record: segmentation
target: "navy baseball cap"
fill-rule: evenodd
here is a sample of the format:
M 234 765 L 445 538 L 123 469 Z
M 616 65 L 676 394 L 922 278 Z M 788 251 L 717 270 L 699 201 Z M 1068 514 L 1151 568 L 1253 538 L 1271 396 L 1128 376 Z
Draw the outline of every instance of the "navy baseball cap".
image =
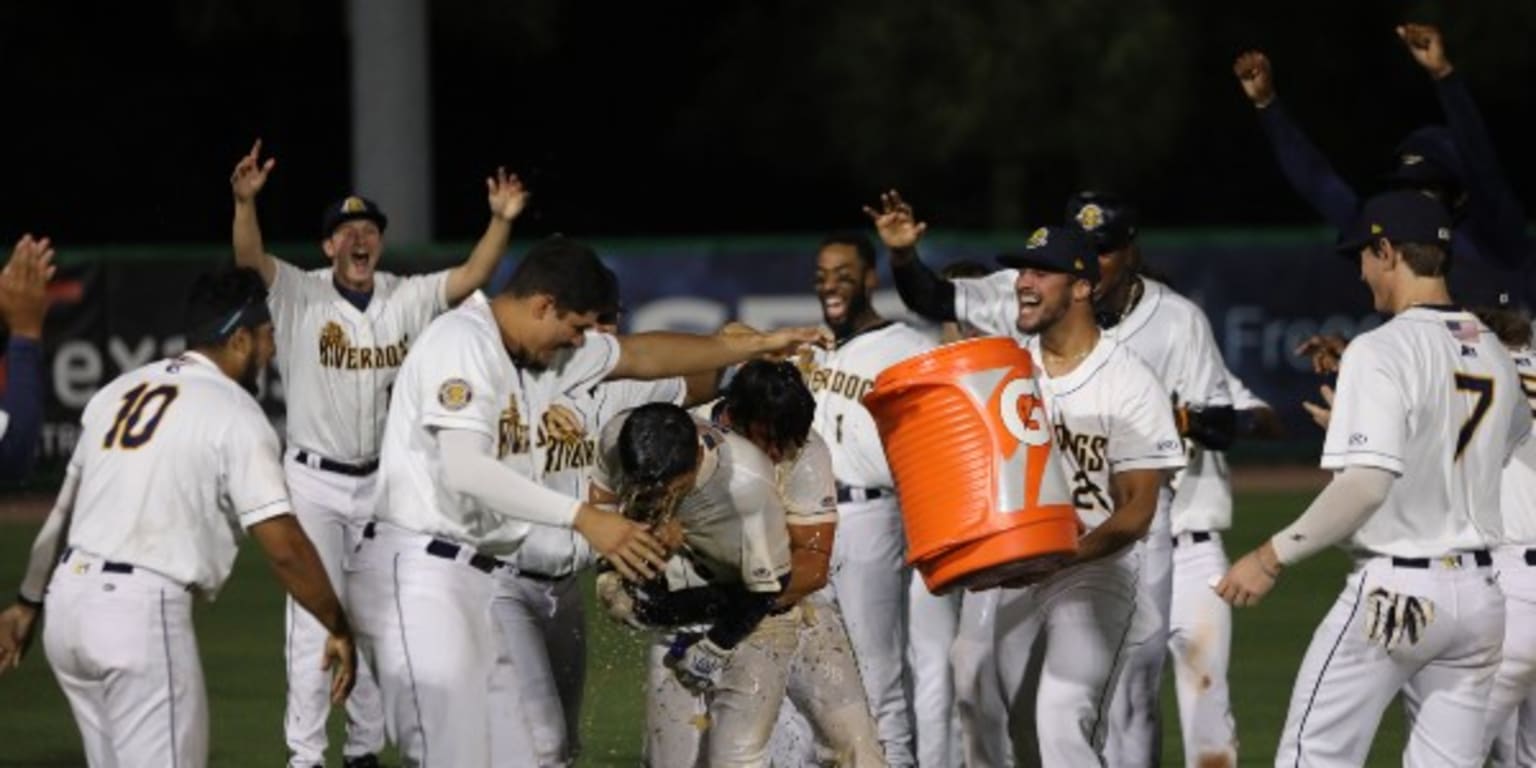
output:
M 1035 230 L 1029 238 L 1023 251 L 1001 254 L 996 259 L 1003 266 L 1016 269 L 1031 268 L 1049 272 L 1064 273 L 1096 284 L 1100 278 L 1098 254 L 1093 240 L 1081 230 L 1071 227 L 1042 227 Z
M 1395 183 L 1409 185 L 1460 185 L 1463 176 L 1461 158 L 1454 139 L 1446 127 L 1435 125 L 1420 127 L 1408 135 L 1396 148 L 1396 166 L 1388 178 Z
M 1401 189 L 1378 194 L 1365 202 L 1355 220 L 1340 236 L 1336 248 L 1342 254 L 1353 257 L 1364 247 L 1380 239 L 1400 244 L 1411 243 L 1440 246 L 1450 253 L 1452 222 L 1450 214 L 1438 200 L 1420 191 L 1408 189 Z
M 348 221 L 362 219 L 373 221 L 381 232 L 385 230 L 388 219 L 375 202 L 357 195 L 351 195 L 332 204 L 325 209 L 322 220 L 322 237 L 329 237 L 337 227 Z
M 1067 204 L 1064 225 L 1079 229 L 1090 237 L 1100 253 L 1110 252 L 1124 247 L 1133 241 L 1137 234 L 1137 213 L 1134 206 L 1116 196 L 1094 191 L 1081 191 L 1071 196 Z

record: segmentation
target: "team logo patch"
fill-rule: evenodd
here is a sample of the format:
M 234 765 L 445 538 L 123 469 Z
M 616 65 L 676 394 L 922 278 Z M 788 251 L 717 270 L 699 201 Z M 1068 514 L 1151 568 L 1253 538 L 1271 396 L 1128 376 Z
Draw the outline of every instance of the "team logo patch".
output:
M 1048 230 L 1042 227 L 1035 230 L 1030 236 L 1026 244 L 1027 249 L 1035 249 L 1045 246 L 1048 242 Z
M 1352 433 L 1347 440 L 1350 447 L 1360 447 L 1365 446 L 1368 442 L 1368 437 L 1362 433 Z
M 1081 208 L 1076 215 L 1076 221 L 1085 231 L 1094 231 L 1103 224 L 1105 219 L 1103 210 L 1098 204 L 1090 203 Z
M 448 410 L 457 411 L 467 406 L 472 400 L 472 391 L 470 386 L 464 379 L 454 378 L 443 382 L 439 389 L 438 396 L 439 403 Z
M 349 196 L 342 202 L 341 211 L 346 214 L 358 214 L 367 212 L 367 204 L 362 198 L 355 196 Z

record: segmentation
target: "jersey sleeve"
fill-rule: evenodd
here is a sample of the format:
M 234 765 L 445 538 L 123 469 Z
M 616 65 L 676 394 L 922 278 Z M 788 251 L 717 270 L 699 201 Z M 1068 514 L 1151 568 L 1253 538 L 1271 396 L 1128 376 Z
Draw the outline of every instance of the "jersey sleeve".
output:
M 234 417 L 225 433 L 222 447 L 222 470 L 225 492 L 235 519 L 244 530 L 267 519 L 292 512 L 281 463 L 281 448 L 276 432 L 253 400 L 234 407 Z
M 285 260 L 272 257 L 275 268 L 273 282 L 268 288 L 267 303 L 273 322 L 279 358 L 285 357 L 284 351 L 291 348 L 297 333 L 301 331 L 300 325 L 306 306 L 315 300 L 314 277 Z
M 1114 373 L 1118 391 L 1113 392 L 1107 449 L 1110 473 L 1150 469 L 1179 469 L 1186 465 L 1186 453 L 1175 422 L 1170 398 L 1151 371 L 1130 353 L 1121 348 L 1123 364 Z
M 1181 390 L 1170 394 L 1176 396 L 1181 404 L 1200 408 L 1233 406 L 1233 399 L 1228 383 L 1225 364 L 1220 355 L 1209 321 L 1202 310 L 1191 302 L 1185 305 L 1188 312 L 1181 339 L 1176 339 L 1172 347 L 1181 356 L 1178 380 Z
M 1331 415 L 1324 443 L 1321 464 L 1323 469 L 1338 470 L 1353 466 L 1373 467 L 1399 475 L 1403 473 L 1409 411 L 1407 398 L 1385 355 L 1370 336 L 1361 336 L 1348 346 L 1341 360 Z
M 1017 270 L 1005 269 L 980 278 L 961 278 L 953 281 L 955 293 L 955 308 L 957 319 L 989 336 L 1012 336 L 1017 322 L 1017 301 L 1014 287 L 1017 279 Z
M 830 451 L 824 440 L 813 430 L 810 437 L 781 481 L 781 495 L 787 523 L 791 525 L 818 525 L 837 522 L 836 487 Z
M 568 392 L 593 386 L 602 381 L 618 365 L 620 358 L 620 347 L 617 336 L 588 330 L 582 344 L 571 351 L 558 367 L 560 392 Z
M 1509 398 L 1511 411 L 1510 416 L 1510 427 L 1504 447 L 1504 463 L 1507 465 L 1518 448 L 1532 437 L 1533 421 L 1533 414 L 1530 402 L 1523 394 L 1523 389 L 1517 388 L 1513 390 L 1521 395 Z M 1520 381 L 1517 373 L 1515 381 Z
M 447 280 L 451 270 L 443 270 L 422 275 L 401 277 L 396 295 L 407 308 L 414 323 L 407 327 L 423 327 L 434 317 L 449 308 L 446 295 L 447 287 Z
M 618 492 L 622 474 L 618 453 L 619 434 L 627 418 L 627 414 L 619 414 L 602 426 L 597 443 L 597 457 L 592 466 L 590 479 L 592 484 L 602 490 L 613 493 Z
M 417 389 L 422 426 L 428 429 L 455 429 L 479 432 L 498 439 L 501 404 L 497 402 L 490 366 L 500 352 L 492 348 L 477 334 L 442 334 L 432 345 L 415 345 L 410 354 L 422 356 L 411 373 L 419 382 Z M 397 383 L 396 396 L 401 393 Z
M 788 538 L 785 514 L 766 457 L 761 457 L 761 467 L 753 466 L 758 463 L 737 455 L 730 486 L 731 503 L 741 519 L 740 563 L 742 583 L 752 592 L 779 592 L 782 586 L 778 578 L 789 571 Z
M 1271 407 L 1267 402 L 1248 389 L 1245 383 L 1229 370 L 1226 374 L 1234 408 L 1240 411 L 1267 409 Z

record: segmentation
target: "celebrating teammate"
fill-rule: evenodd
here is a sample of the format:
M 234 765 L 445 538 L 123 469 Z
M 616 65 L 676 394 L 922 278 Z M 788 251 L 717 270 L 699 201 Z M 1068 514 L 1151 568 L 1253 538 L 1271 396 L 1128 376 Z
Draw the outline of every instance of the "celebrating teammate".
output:
M 1254 605 L 1273 588 L 1283 569 L 1333 544 L 1346 543 L 1358 560 L 1340 596 L 1316 632 L 1298 674 L 1276 765 L 1358 765 L 1364 762 L 1382 712 L 1401 689 L 1420 700 L 1403 757 L 1404 765 L 1480 765 L 1484 757 L 1484 720 L 1504 637 L 1504 598 L 1492 576 L 1487 546 L 1503 539 L 1499 478 L 1513 451 L 1530 436 L 1532 415 L 1509 354 L 1473 315 L 1454 307 L 1444 278 L 1450 263 L 1451 219 L 1440 203 L 1419 192 L 1404 190 L 1370 198 L 1341 241 L 1340 252 L 1357 258 L 1376 310 L 1393 315 L 1385 325 L 1356 337 L 1344 353 L 1321 465 L 1336 476 L 1296 521 L 1240 560 L 1214 588 L 1234 605 Z
M 49 239 L 24 235 L 17 243 L 4 269 L 0 271 L 0 318 L 8 335 L 4 356 L 6 388 L 0 395 L 0 481 L 23 478 L 31 467 L 43 421 L 42 328 L 48 307 L 47 286 L 54 273 L 53 252 Z
M 491 222 L 467 260 L 456 268 L 408 278 L 377 271 L 388 217 L 372 201 L 354 194 L 329 206 L 323 215 L 321 248 L 331 263 L 330 269 L 304 271 L 265 252 L 254 204 L 276 162 L 261 159 L 259 139 L 230 176 L 234 200 L 233 238 L 236 264 L 257 270 L 268 287 L 277 345 L 277 366 L 286 387 L 288 455 L 284 467 L 296 514 L 313 541 L 339 594 L 348 600 L 342 558 L 357 545 L 361 527 L 372 517 L 380 447 L 390 389 L 411 344 L 434 316 L 464 299 L 487 281 L 508 243 L 512 222 L 522 211 L 528 196 L 517 178 L 500 171 L 486 182 Z M 326 748 L 324 679 L 305 661 L 324 638 L 316 622 L 289 603 L 286 618 L 288 691 L 284 729 L 293 768 L 323 763 Z M 377 688 L 366 665 L 347 707 L 347 740 L 343 752 L 350 768 L 377 765 L 375 754 L 383 746 L 384 729 Z
M 257 540 L 287 592 L 326 629 L 324 648 L 301 661 L 318 672 L 331 670 L 330 699 L 339 704 L 351 687 L 356 657 L 348 621 L 314 548 L 293 516 L 284 484 L 277 436 L 250 392 L 273 355 L 273 333 L 258 275 L 247 269 L 199 278 L 190 300 L 187 325 L 188 353 L 122 374 L 93 396 L 82 415 L 83 438 L 78 442 L 55 506 L 35 541 L 18 602 L 0 615 L 0 671 L 18 662 L 47 599 L 46 652 L 75 715 L 90 766 L 204 766 L 208 759 L 208 704 L 191 614 L 192 594 L 213 598 L 231 572 L 241 529 Z

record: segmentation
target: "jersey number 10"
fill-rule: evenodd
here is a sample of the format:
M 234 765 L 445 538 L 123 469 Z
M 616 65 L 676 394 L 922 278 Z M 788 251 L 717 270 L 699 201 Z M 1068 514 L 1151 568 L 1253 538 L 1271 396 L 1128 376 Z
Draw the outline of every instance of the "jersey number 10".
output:
M 129 450 L 135 449 L 148 442 L 152 438 L 164 415 L 179 393 L 175 385 L 162 385 L 151 390 L 147 382 L 130 390 L 125 394 L 112 426 L 105 437 L 103 447 L 108 450 L 120 447 Z M 145 412 L 150 410 L 150 414 L 146 419 Z

